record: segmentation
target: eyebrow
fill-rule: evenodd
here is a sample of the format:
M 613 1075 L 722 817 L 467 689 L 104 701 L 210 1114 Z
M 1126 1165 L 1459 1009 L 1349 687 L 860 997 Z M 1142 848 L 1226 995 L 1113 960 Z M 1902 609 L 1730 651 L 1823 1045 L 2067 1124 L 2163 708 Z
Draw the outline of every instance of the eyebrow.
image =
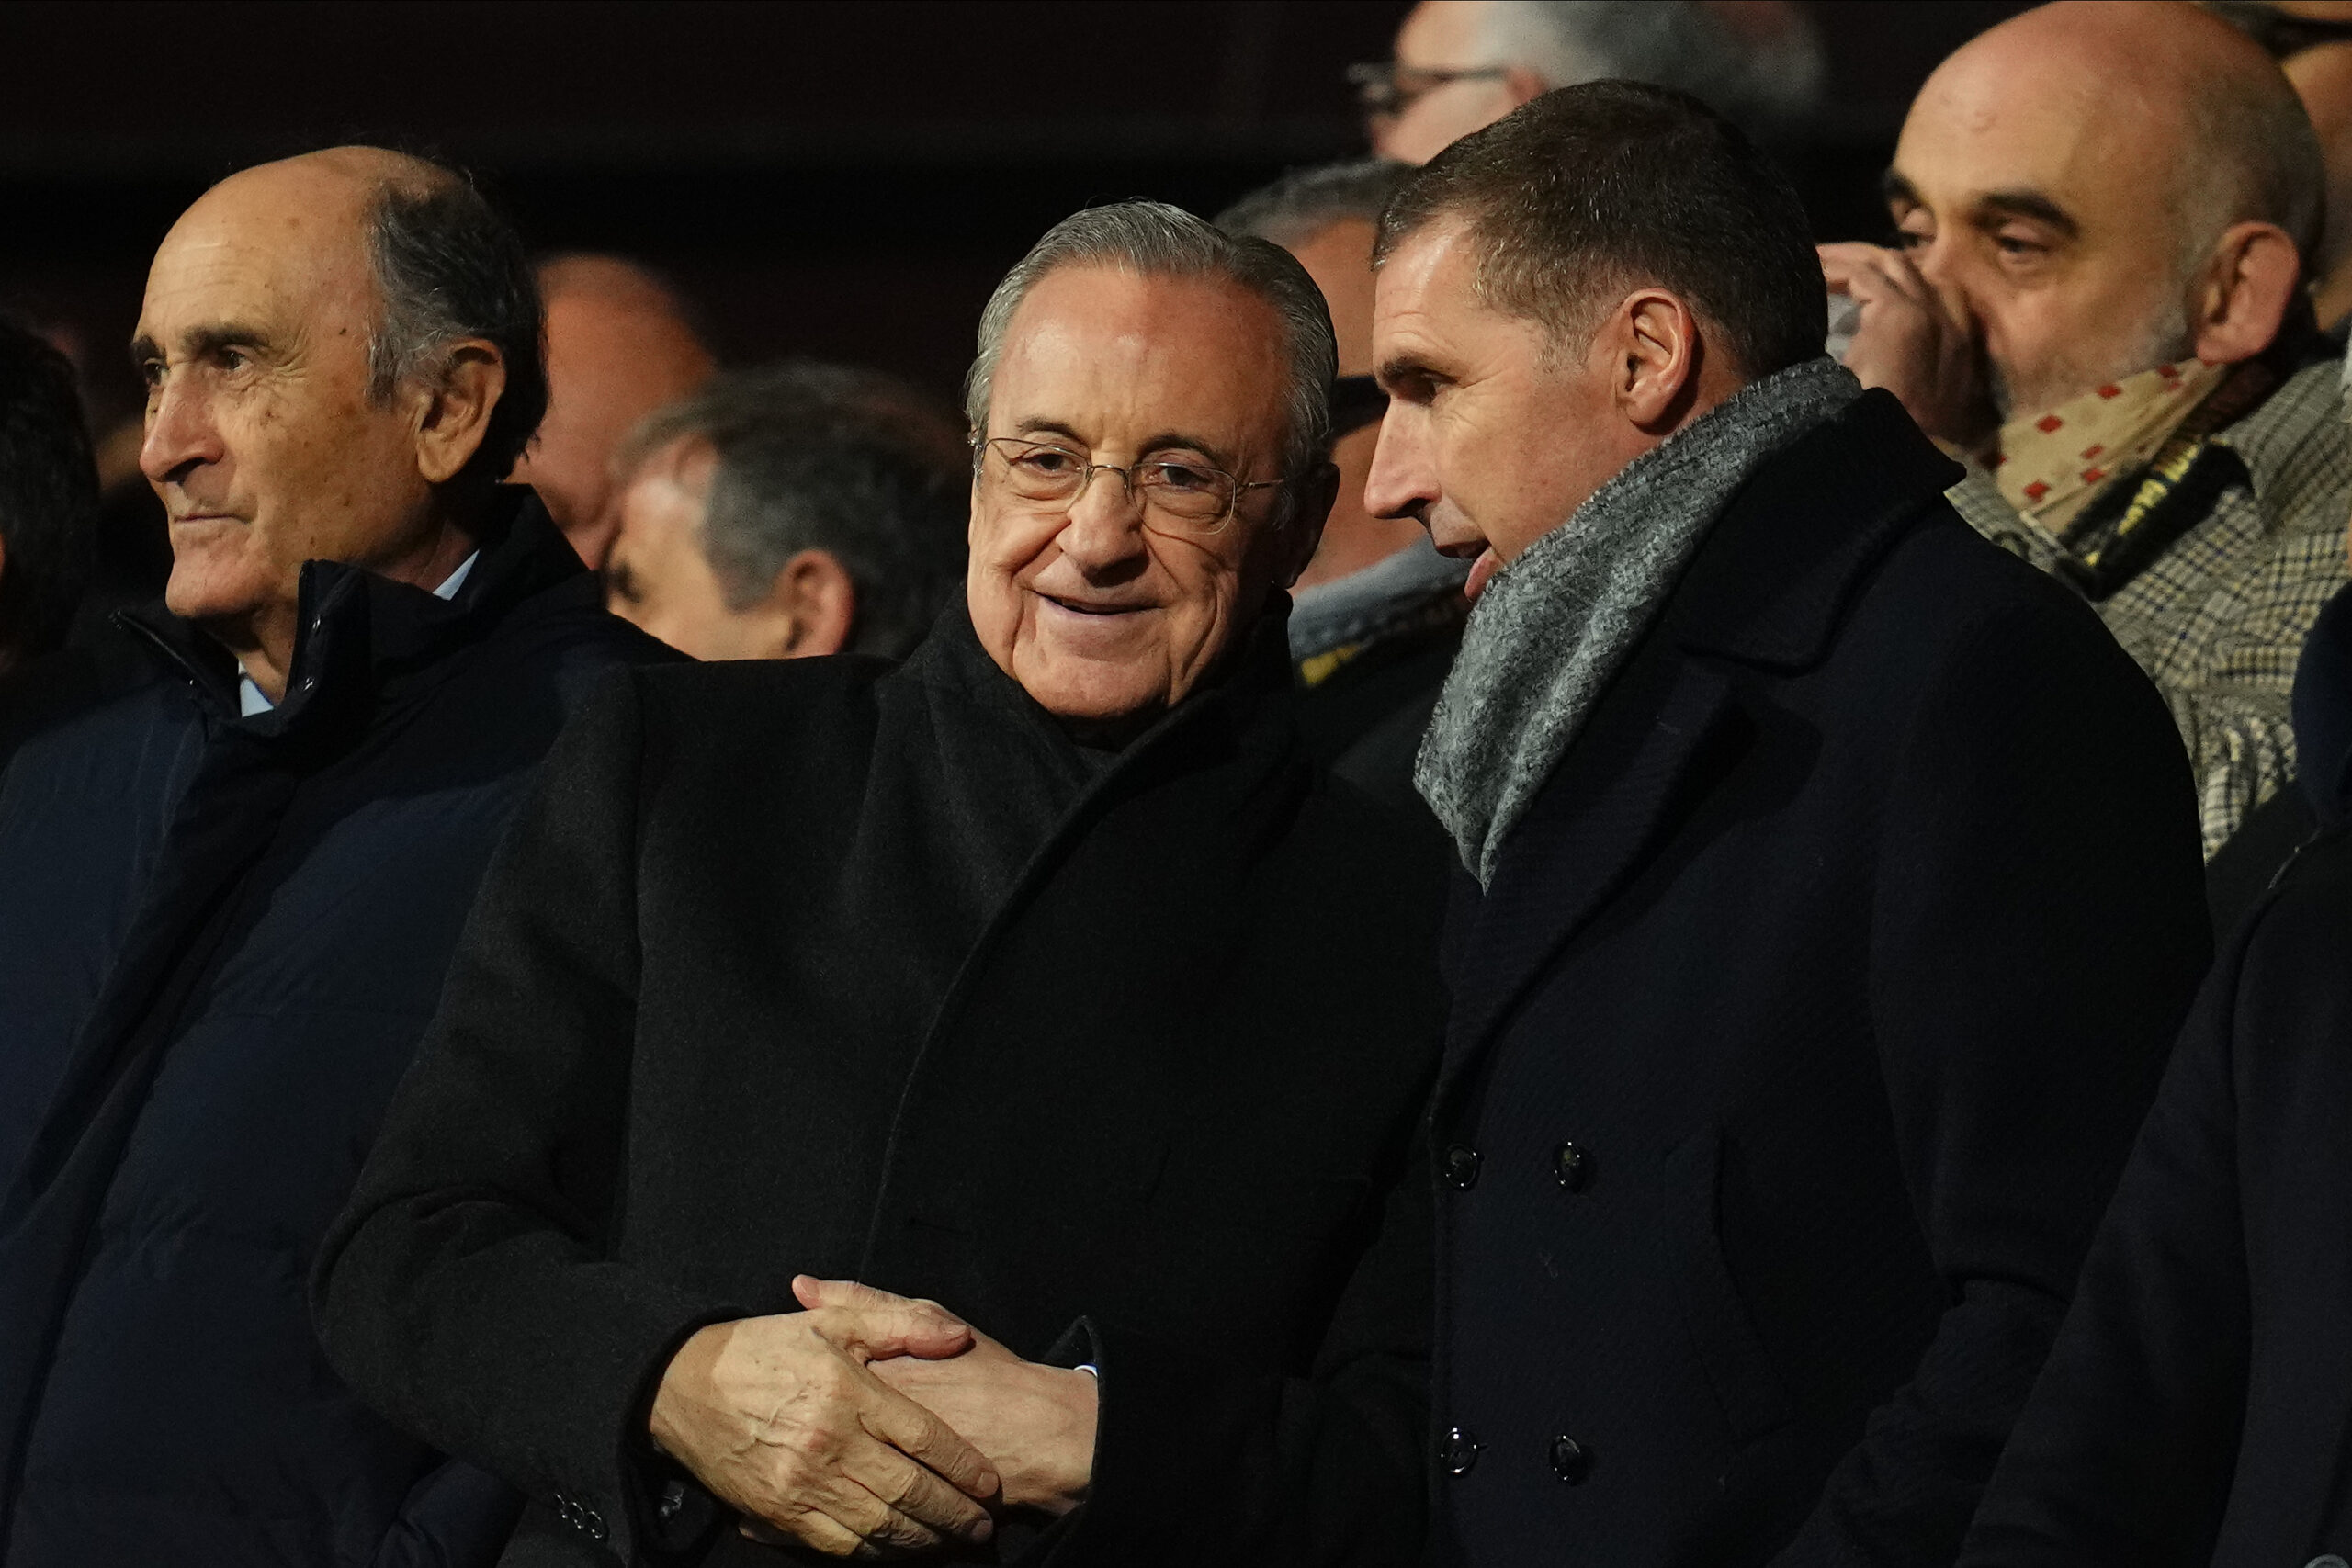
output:
M 1978 197 L 1974 206 L 1980 215 L 2018 216 L 2045 224 L 2072 239 L 2079 234 L 2078 220 L 2049 197 L 2029 187 L 1989 192 Z M 1924 208 L 1928 205 L 1907 178 L 1891 167 L 1883 173 L 1879 181 L 1882 197 L 1891 205 L 1905 203 Z
M 1192 434 L 1177 431 L 1162 431 L 1139 445 L 1138 450 L 1146 454 L 1176 448 L 1198 451 L 1215 464 L 1229 467 L 1229 457 L 1218 446 Z M 1022 435 L 1044 434 L 1057 434 L 1091 449 L 1091 443 L 1067 425 L 1059 422 L 1042 418 L 1033 418 L 1019 422 L 1014 428 Z
M 2073 216 L 2046 196 L 2030 189 L 1988 192 L 1977 200 L 1980 212 L 2018 216 L 2043 223 L 2069 238 L 2076 237 L 2080 228 Z
M 179 344 L 186 357 L 200 358 L 230 346 L 243 345 L 266 348 L 274 345 L 269 333 L 246 322 L 228 321 L 200 325 L 182 333 Z M 153 336 L 142 333 L 133 339 L 128 349 L 134 367 L 162 355 L 161 348 Z

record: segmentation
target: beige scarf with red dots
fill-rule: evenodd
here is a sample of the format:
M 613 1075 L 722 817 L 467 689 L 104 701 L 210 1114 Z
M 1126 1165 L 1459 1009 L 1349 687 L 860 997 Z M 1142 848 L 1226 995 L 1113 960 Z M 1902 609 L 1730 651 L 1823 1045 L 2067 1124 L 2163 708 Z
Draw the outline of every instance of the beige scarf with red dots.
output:
M 2191 359 L 2154 368 L 2098 388 L 2037 416 L 2018 419 L 2001 428 L 1993 473 L 2000 491 L 2017 511 L 2055 536 L 2117 476 L 2134 472 L 2150 461 L 2166 440 L 2226 378 L 2231 368 Z

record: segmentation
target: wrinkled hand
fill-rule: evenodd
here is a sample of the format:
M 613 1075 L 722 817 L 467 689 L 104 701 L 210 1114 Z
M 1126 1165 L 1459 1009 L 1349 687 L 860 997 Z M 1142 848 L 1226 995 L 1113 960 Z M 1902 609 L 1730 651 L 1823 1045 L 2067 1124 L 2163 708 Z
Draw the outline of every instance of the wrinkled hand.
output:
M 1996 432 L 2000 422 L 1990 393 L 1983 349 L 1975 323 L 1963 303 L 1946 299 L 1905 253 L 1865 243 L 1843 243 L 1817 247 L 1829 291 L 1849 296 L 1859 309 L 1860 321 L 1844 362 L 1864 386 L 1890 390 L 1928 434 L 1970 452 L 1983 450 Z
M 937 1416 L 876 1377 L 867 1364 L 879 1358 L 950 1356 L 971 1348 L 972 1332 L 951 1315 L 924 1304 L 891 1298 L 888 1308 L 818 1310 L 713 1325 L 690 1337 L 665 1370 L 649 1423 L 655 1442 L 747 1518 L 743 1532 L 760 1539 L 788 1538 L 834 1556 L 894 1556 L 936 1549 L 950 1540 L 982 1541 L 993 1532 L 985 1504 L 998 1499 L 1000 1478 L 978 1450 Z
M 944 1420 L 981 1450 L 1001 1478 L 1003 1504 L 1060 1517 L 1084 1502 L 1091 1485 L 1098 1412 L 1096 1382 L 1091 1373 L 1024 1361 L 1001 1344 L 969 1327 L 971 1346 L 950 1358 L 901 1357 L 875 1359 L 870 1371 Z M 911 1307 L 930 1307 L 852 1281 L 821 1281 L 804 1277 L 794 1281 L 795 1295 L 810 1309 L 874 1314 L 878 1322 Z

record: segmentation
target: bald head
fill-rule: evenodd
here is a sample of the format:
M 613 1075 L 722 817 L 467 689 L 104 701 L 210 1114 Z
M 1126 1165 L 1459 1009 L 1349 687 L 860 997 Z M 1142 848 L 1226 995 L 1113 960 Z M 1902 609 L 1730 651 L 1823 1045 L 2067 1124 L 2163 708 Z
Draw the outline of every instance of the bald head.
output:
M 340 147 L 245 170 L 215 185 L 173 225 L 153 264 L 132 354 L 150 389 L 141 465 L 171 516 L 175 565 L 166 595 L 172 609 L 213 629 L 265 686 L 288 649 L 300 569 L 309 559 L 338 560 L 430 587 L 463 558 L 491 484 L 512 464 L 545 404 L 538 302 L 519 243 L 463 177 L 424 161 L 379 148 Z
M 2324 188 L 2317 143 L 2298 98 L 2277 67 L 2244 35 L 2193 6 L 2135 1 L 2048 5 L 2007 21 L 1955 51 L 1927 82 L 1907 116 L 1887 186 L 1895 223 L 1931 281 L 1979 324 L 1994 374 L 2015 412 L 2043 407 L 2190 352 L 2221 363 L 2252 356 L 2269 345 L 2296 298 L 2302 261 L 2318 241 Z
M 2278 225 L 2305 252 L 2317 243 L 2324 183 L 2316 139 L 2292 86 L 2270 59 L 2245 35 L 2198 7 L 2158 0 L 2064 0 L 2025 13 L 1984 33 L 1951 56 L 1922 88 L 1911 116 L 1942 120 L 1944 134 L 1989 130 L 1994 117 L 2029 117 L 2069 155 L 2112 181 L 2132 181 L 2197 231 L 2192 241 L 2200 248 L 2233 221 L 2258 220 Z
M 617 526 L 608 468 L 627 433 L 642 418 L 696 391 L 714 372 L 715 363 L 677 296 L 659 276 L 616 255 L 572 254 L 543 262 L 537 274 L 545 303 L 551 400 L 538 437 L 514 477 L 536 489 L 584 561 L 600 567 Z

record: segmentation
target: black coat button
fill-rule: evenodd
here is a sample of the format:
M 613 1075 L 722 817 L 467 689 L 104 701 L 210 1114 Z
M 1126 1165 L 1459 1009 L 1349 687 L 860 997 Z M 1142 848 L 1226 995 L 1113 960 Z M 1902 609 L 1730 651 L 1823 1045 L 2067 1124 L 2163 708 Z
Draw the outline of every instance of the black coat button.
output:
M 1466 1474 L 1476 1463 L 1480 1448 L 1474 1433 L 1465 1427 L 1456 1427 L 1449 1429 L 1440 1439 L 1438 1456 L 1441 1466 L 1450 1474 L 1459 1476 Z
M 1550 1463 L 1556 1476 L 1563 1482 L 1571 1485 L 1580 1484 L 1590 1473 L 1591 1461 L 1589 1450 L 1573 1438 L 1563 1435 L 1554 1438 L 1550 1450 Z
M 1448 1149 L 1444 1157 L 1445 1176 L 1450 1184 L 1458 1190 L 1465 1190 L 1476 1185 L 1481 1162 L 1481 1155 L 1467 1146 L 1456 1145 Z
M 1553 1168 L 1555 1178 L 1561 1187 L 1572 1193 L 1582 1191 L 1589 1180 L 1591 1162 L 1589 1154 L 1575 1142 L 1564 1142 L 1558 1145 L 1554 1154 Z

